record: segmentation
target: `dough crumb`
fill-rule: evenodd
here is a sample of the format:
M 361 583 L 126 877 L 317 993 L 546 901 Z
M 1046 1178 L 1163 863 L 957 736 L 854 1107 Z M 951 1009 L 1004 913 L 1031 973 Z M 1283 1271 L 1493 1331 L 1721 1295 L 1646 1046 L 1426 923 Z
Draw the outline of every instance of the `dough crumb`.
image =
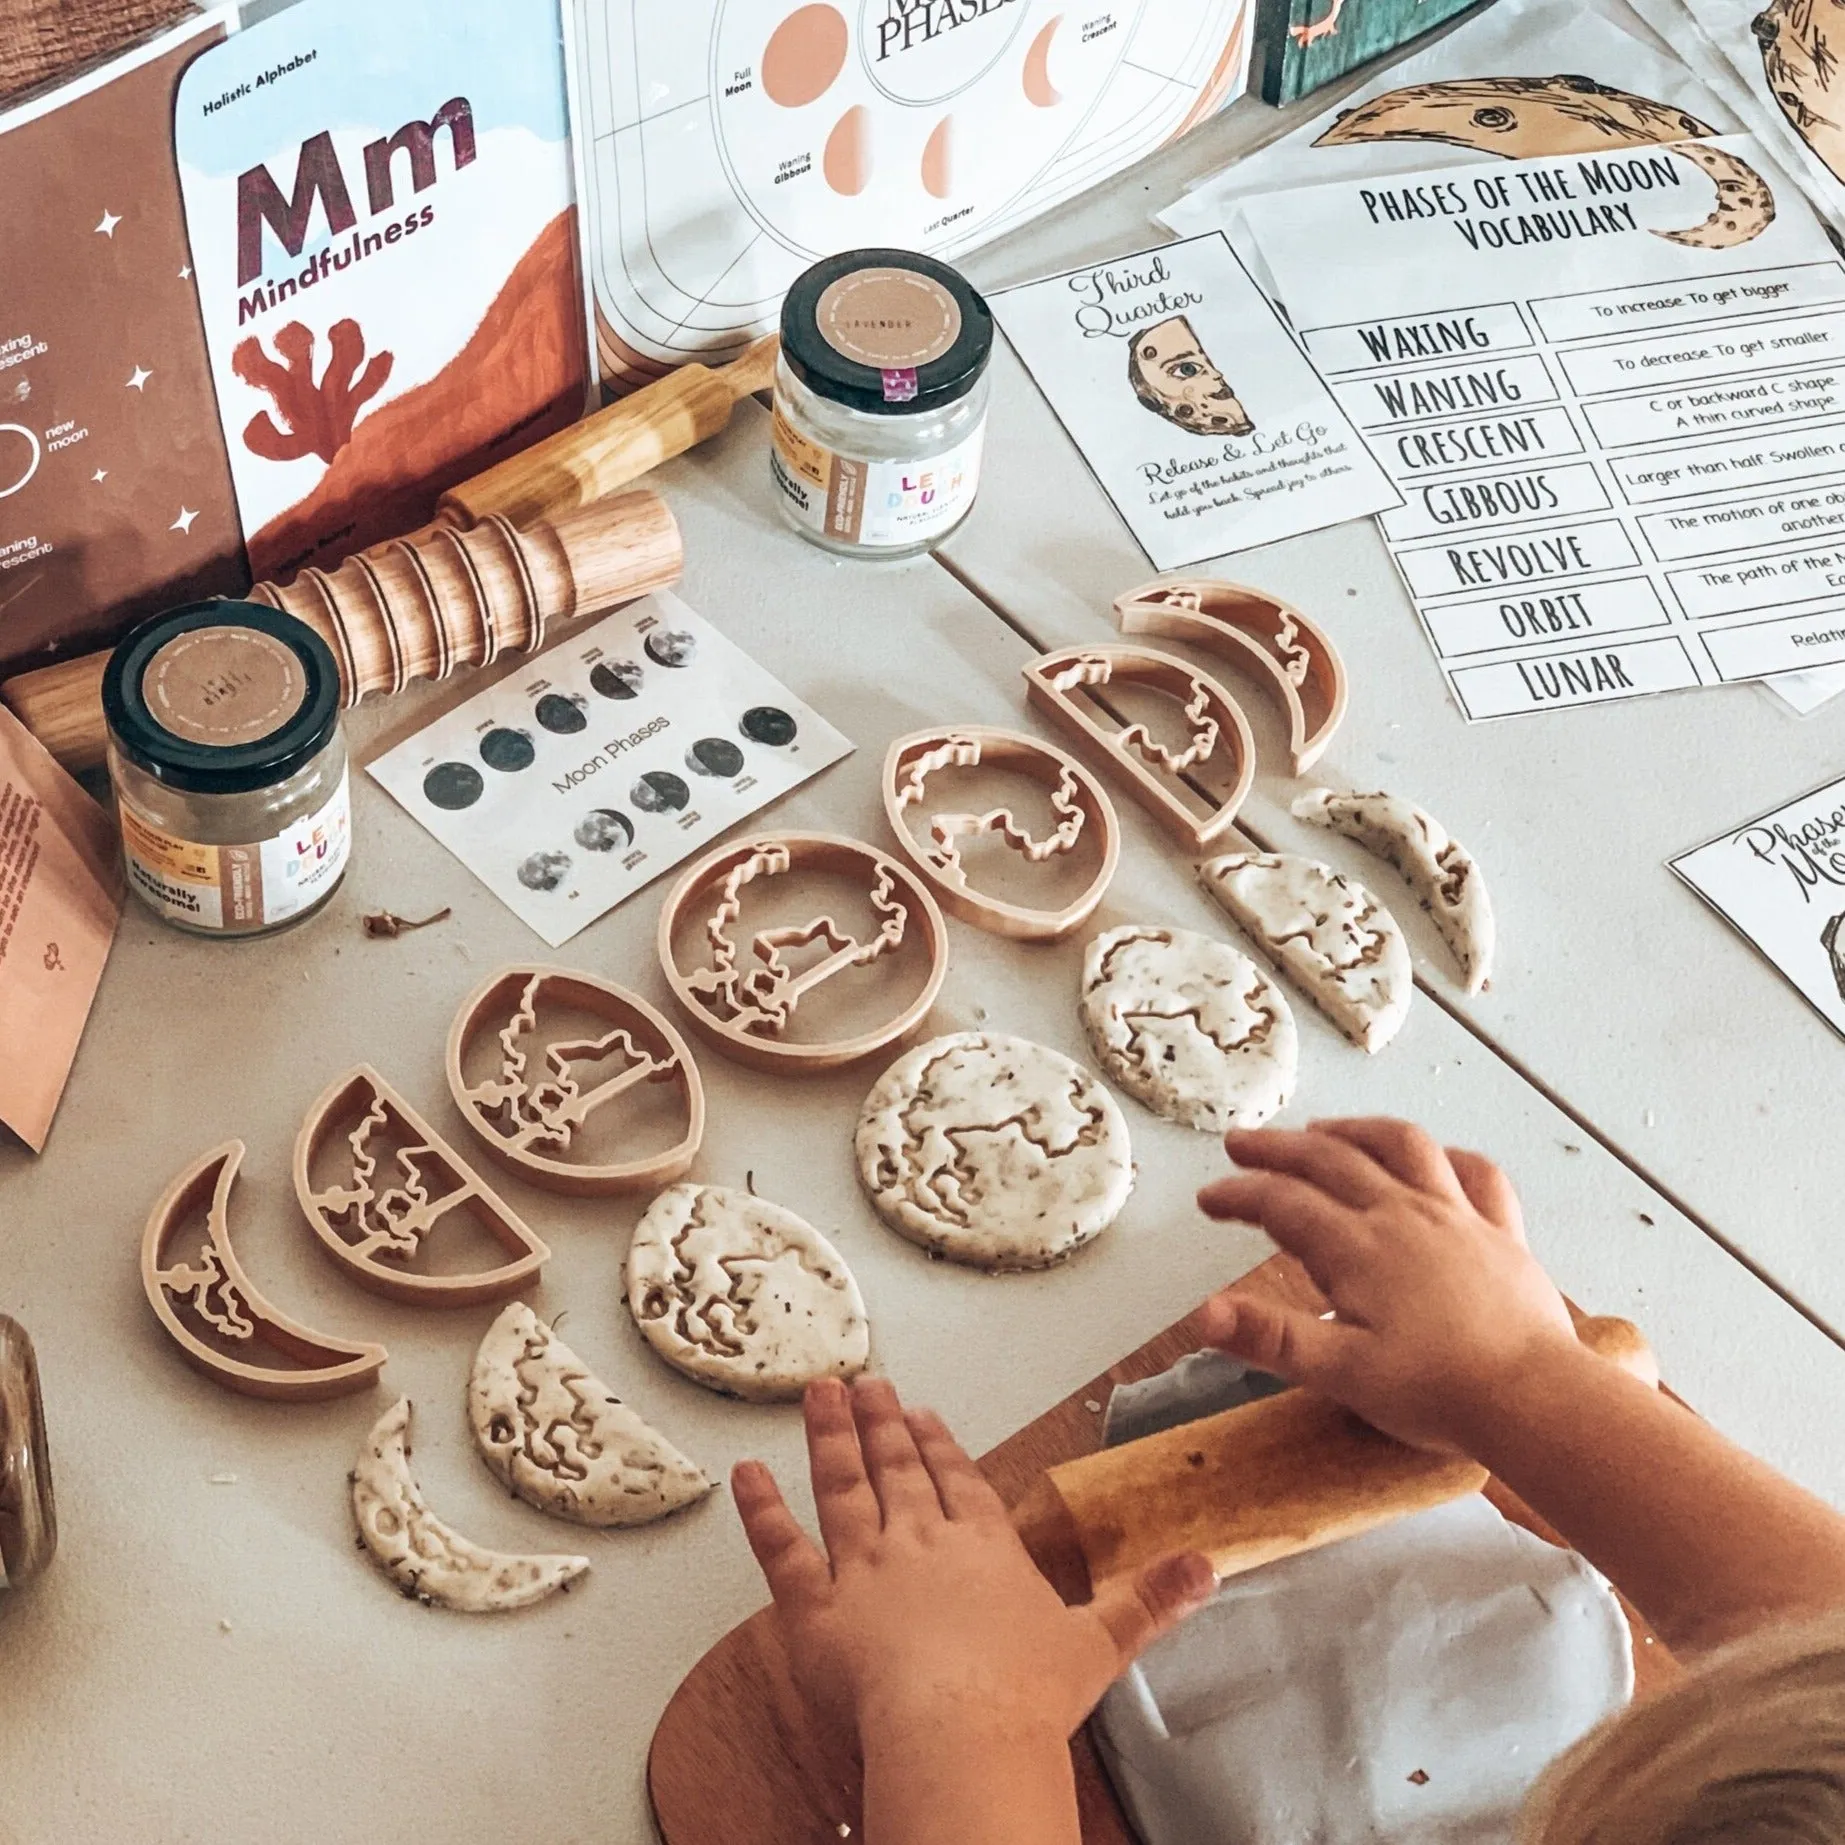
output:
M 227 1618 L 220 1618 L 218 1625 L 221 1632 L 225 1634 L 230 1634 L 233 1630 L 233 1623 Z
M 1085 1399 L 1084 1404 L 1085 1410 L 1093 1414 L 1098 1414 L 1102 1412 L 1103 1404 L 1093 1399 Z
M 1648 1108 L 1643 1112 L 1643 1123 L 1647 1128 L 1655 1127 L 1657 1118 L 1654 1109 Z
M 1419 1787 L 1429 1784 L 1430 1777 L 1425 1770 L 1419 1769 L 1407 1776 L 1408 1782 Z
M 209 1483 L 215 1485 L 233 1485 L 238 1483 L 239 1477 L 235 1472 L 221 1471 L 209 1475 Z
M 1648 1213 L 1641 1211 L 1636 1213 L 1640 1222 L 1649 1227 L 1654 1227 L 1656 1220 Z

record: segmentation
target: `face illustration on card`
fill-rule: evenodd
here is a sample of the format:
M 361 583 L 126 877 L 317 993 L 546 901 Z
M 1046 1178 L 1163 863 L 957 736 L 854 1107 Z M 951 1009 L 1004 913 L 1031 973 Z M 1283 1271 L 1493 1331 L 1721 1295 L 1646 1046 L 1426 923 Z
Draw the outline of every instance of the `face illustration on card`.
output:
M 1129 356 L 1129 380 L 1142 406 L 1180 427 L 1199 434 L 1243 436 L 1253 432 L 1254 422 L 1202 345 L 1185 316 L 1176 314 L 1132 338 Z

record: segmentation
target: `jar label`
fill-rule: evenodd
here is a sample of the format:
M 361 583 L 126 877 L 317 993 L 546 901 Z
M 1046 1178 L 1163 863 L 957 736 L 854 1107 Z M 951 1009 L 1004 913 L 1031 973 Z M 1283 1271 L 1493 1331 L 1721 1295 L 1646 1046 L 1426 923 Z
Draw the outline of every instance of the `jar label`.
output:
M 269 634 L 247 627 L 228 625 L 194 629 L 177 635 L 156 651 L 144 669 L 141 690 L 151 716 L 170 733 L 191 743 L 224 748 L 256 743 L 280 730 L 300 709 L 307 697 L 307 680 L 301 663 L 292 650 Z
M 850 271 L 827 286 L 815 305 L 815 321 L 822 338 L 844 357 L 882 372 L 898 369 L 914 370 L 944 356 L 953 346 L 962 329 L 961 309 L 953 294 L 937 280 L 913 270 L 884 266 Z
M 246 845 L 210 844 L 191 841 L 151 825 L 123 803 L 119 808 L 126 872 L 132 886 L 159 914 L 200 929 L 245 933 L 274 926 L 312 907 L 337 882 L 349 858 L 351 826 L 348 777 L 343 770 L 337 787 L 320 808 L 272 837 Z
M 794 429 L 778 406 L 774 415 L 771 465 L 778 492 L 798 523 L 835 542 L 873 549 L 902 547 L 936 538 L 952 528 L 969 508 L 977 488 L 984 430 L 980 425 L 958 445 L 925 461 L 866 460 L 840 455 Z

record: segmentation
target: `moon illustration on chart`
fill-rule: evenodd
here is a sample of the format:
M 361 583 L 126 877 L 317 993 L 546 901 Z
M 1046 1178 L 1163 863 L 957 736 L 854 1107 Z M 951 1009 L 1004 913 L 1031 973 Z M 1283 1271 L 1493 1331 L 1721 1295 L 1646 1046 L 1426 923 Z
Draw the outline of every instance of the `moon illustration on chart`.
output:
M 849 50 L 849 30 L 843 15 L 831 4 L 807 4 L 796 9 L 777 26 L 767 42 L 760 62 L 763 91 L 780 107 L 797 108 L 819 99 L 839 76 Z
M 319 1401 L 371 1387 L 387 1360 L 383 1346 L 334 1339 L 305 1327 L 277 1310 L 252 1284 L 230 1245 L 229 1197 L 246 1147 L 233 1139 L 202 1156 L 173 1180 L 151 1211 L 143 1235 L 141 1263 L 144 1286 L 152 1309 L 190 1364 L 221 1385 L 245 1395 L 276 1400 Z M 200 1209 L 206 1210 L 203 1244 L 185 1257 L 170 1253 L 188 1224 L 196 1222 Z
M 1513 159 L 1596 153 L 1665 145 L 1705 173 L 1717 188 L 1717 204 L 1706 220 L 1679 230 L 1654 230 L 1654 235 L 1691 247 L 1718 249 L 1741 245 L 1760 235 L 1775 218 L 1775 202 L 1769 184 L 1748 164 L 1721 149 L 1689 145 L 1715 135 L 1717 130 L 1684 111 L 1576 74 L 1545 77 L 1496 77 L 1448 80 L 1409 86 L 1379 95 L 1343 113 L 1313 145 L 1342 146 L 1389 140 L 1433 141 Z
M 953 116 L 944 115 L 931 133 L 922 154 L 921 169 L 923 185 L 930 195 L 938 199 L 948 199 L 953 189 Z
M 1054 108 L 1063 98 L 1049 76 L 1048 63 L 1054 39 L 1063 17 L 1060 13 L 1050 19 L 1036 34 L 1027 50 L 1022 69 L 1022 83 L 1025 96 L 1030 103 L 1039 108 Z
M 591 1567 L 587 1557 L 556 1554 L 522 1555 L 492 1551 L 471 1543 L 429 1511 L 410 1468 L 408 1437 L 412 1406 L 404 1397 L 380 1418 L 366 1439 L 351 1476 L 351 1501 L 361 1544 L 406 1597 L 462 1613 L 509 1612 L 541 1601 L 582 1576 Z
M 38 438 L 29 427 L 13 423 L 0 423 L 0 436 L 22 436 L 28 446 L 28 457 L 23 473 L 9 483 L 0 486 L 0 499 L 21 491 L 34 478 L 40 463 L 42 452 Z
M 825 145 L 822 164 L 825 178 L 832 191 L 844 196 L 856 196 L 864 191 L 871 179 L 871 114 L 863 104 L 857 104 L 847 110 L 831 130 Z

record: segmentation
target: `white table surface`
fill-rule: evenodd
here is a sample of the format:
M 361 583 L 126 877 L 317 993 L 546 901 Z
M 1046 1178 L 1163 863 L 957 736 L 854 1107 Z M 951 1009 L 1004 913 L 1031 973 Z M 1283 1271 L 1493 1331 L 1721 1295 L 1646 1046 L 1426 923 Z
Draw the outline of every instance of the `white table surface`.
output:
M 321 919 L 264 944 L 199 944 L 130 909 L 46 1155 L 0 1148 L 0 1303 L 40 1344 L 64 1529 L 60 1557 L 39 1584 L 0 1598 L 0 1845 L 124 1839 L 339 1844 L 393 1836 L 466 1842 L 534 1832 L 561 1845 L 647 1838 L 642 1764 L 657 1713 L 694 1660 L 763 1596 L 725 1495 L 639 1533 L 582 1534 L 508 1500 L 472 1453 L 461 1408 L 468 1363 L 493 1310 L 421 1315 L 351 1289 L 318 1254 L 294 1206 L 285 1167 L 300 1114 L 340 1069 L 372 1060 L 465 1149 L 440 1073 L 442 1037 L 458 1001 L 500 963 L 545 958 L 611 975 L 666 1003 L 651 945 L 659 885 L 551 955 L 375 786 L 359 782 L 355 869 Z M 1525 1194 L 1535 1247 L 1583 1306 L 1638 1319 L 1682 1394 L 1729 1432 L 1843 1505 L 1845 1458 L 1825 1432 L 1845 1356 L 1618 1157 L 1648 1069 L 1659 1073 L 1660 1141 L 1694 1150 L 1695 1059 L 1643 1035 L 1665 993 L 1698 996 L 1634 943 L 1660 919 L 1610 929 L 1528 812 L 1528 784 L 1595 785 L 1597 822 L 1613 839 L 1595 889 L 1643 887 L 1660 853 L 1626 866 L 1646 830 L 1674 831 L 1689 800 L 1599 712 L 1462 735 L 1369 532 L 1346 530 L 1238 562 L 1237 572 L 1298 597 L 1333 622 L 1355 665 L 1359 694 L 1333 766 L 1352 775 L 1402 764 L 1422 799 L 1475 834 L 1494 874 L 1508 946 L 1498 990 L 1459 1020 L 1422 994 L 1400 1039 L 1376 1060 L 1352 1050 L 1301 1002 L 1302 1085 L 1289 1119 L 1353 1110 L 1406 1113 L 1505 1162 Z M 687 535 L 686 598 L 842 726 L 860 751 L 778 808 L 772 822 L 884 837 L 876 774 L 888 739 L 930 721 L 1023 722 L 1021 626 L 1046 640 L 1094 635 L 1106 596 L 1143 573 L 1042 407 L 1005 365 L 984 501 L 950 558 L 997 610 L 928 559 L 874 570 L 825 559 L 775 525 L 767 490 L 764 416 L 746 404 L 727 436 L 659 476 Z M 833 1235 L 868 1296 L 875 1363 L 983 1449 L 1265 1255 L 1261 1238 L 1201 1220 L 1191 1194 L 1222 1162 L 1215 1145 L 1126 1103 L 1141 1175 L 1120 1223 L 1061 1271 L 996 1280 L 931 1262 L 880 1226 L 855 1187 L 849 1134 L 868 1076 L 770 1083 L 701 1051 L 712 1121 L 695 1177 L 756 1184 Z M 145 1305 L 136 1265 L 144 1213 L 172 1172 L 232 1134 L 251 1148 L 232 1208 L 237 1245 L 259 1287 L 315 1327 L 383 1339 L 392 1358 L 379 1391 L 321 1407 L 264 1406 L 225 1394 L 187 1369 Z M 641 1202 L 568 1202 L 504 1182 L 556 1252 L 533 1303 L 615 1387 L 715 1474 L 755 1453 L 799 1489 L 798 1414 L 723 1401 L 661 1367 L 630 1327 L 618 1296 L 619 1260 Z M 587 1549 L 595 1567 L 575 1593 L 518 1616 L 471 1620 L 403 1602 L 354 1547 L 344 1477 L 368 1425 L 399 1391 L 417 1400 L 416 1469 L 437 1512 L 496 1547 Z M 1081 944 L 1021 949 L 951 923 L 953 962 L 934 1027 L 1015 1029 L 1084 1057 L 1073 1004 Z M 1593 1040 L 1621 1058 L 1600 1078 L 1586 1056 L 1564 1091 L 1607 1127 L 1592 1136 L 1520 1076 L 1482 1034 L 1558 1012 L 1548 1044 L 1595 1016 L 1602 957 L 1644 988 Z M 1095 926 L 1140 919 L 1225 931 L 1179 856 L 1124 802 L 1125 861 Z M 1820 1137 L 1795 1138 L 1782 1086 L 1773 1116 L 1712 1119 L 1699 1176 L 1766 1214 L 1770 1135 L 1791 1172 L 1818 1170 Z M 1138 176 L 1054 225 L 1072 260 L 1115 248 Z M 1802 737 L 1747 692 L 1657 714 Z M 1748 959 L 1701 920 L 1683 966 L 1746 991 Z M 358 917 L 381 907 L 416 916 L 450 903 L 453 920 L 391 943 L 364 939 Z M 1609 801 L 1610 764 L 1571 766 L 1564 741 L 1589 742 L 1599 720 L 1625 799 Z M 1805 1015 L 1776 1012 L 1769 986 L 1760 1028 L 1789 1064 Z M 1713 825 L 1756 797 L 1721 788 Z M 1559 967 L 1591 986 L 1560 1006 Z M 1757 770 L 1765 799 L 1800 781 Z M 1251 808 L 1270 826 L 1274 787 Z

